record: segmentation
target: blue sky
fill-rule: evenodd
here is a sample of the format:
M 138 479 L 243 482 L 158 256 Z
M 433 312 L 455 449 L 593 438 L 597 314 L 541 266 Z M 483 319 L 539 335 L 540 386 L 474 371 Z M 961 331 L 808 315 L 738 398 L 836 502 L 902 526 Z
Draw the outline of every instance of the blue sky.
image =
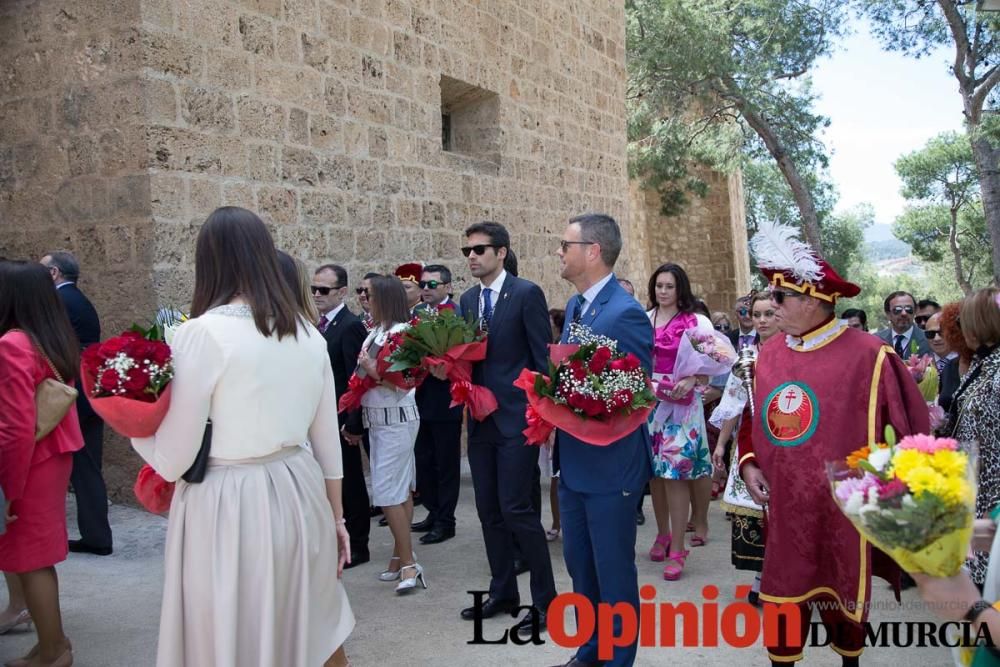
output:
M 820 97 L 816 109 L 832 120 L 823 137 L 831 156 L 830 171 L 840 195 L 838 210 L 848 209 L 862 202 L 869 202 L 874 206 L 877 224 L 890 224 L 903 209 L 904 201 L 899 192 L 900 184 L 892 165 L 899 156 L 919 148 L 931 137 L 942 131 L 962 129 L 961 99 L 957 91 L 957 83 L 948 70 L 949 50 L 941 49 L 919 60 L 883 50 L 865 24 L 858 22 L 854 34 L 843 40 L 830 57 L 822 60 L 814 72 L 814 86 Z M 870 240 L 887 235 L 883 228 L 871 230 Z

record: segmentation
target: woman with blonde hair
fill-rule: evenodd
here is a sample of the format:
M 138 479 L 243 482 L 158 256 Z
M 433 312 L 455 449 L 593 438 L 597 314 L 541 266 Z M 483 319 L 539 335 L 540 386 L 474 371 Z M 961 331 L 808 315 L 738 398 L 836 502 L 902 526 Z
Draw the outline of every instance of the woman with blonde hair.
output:
M 974 443 L 979 449 L 979 476 L 976 502 L 977 518 L 982 518 L 1000 503 L 1000 291 L 993 286 L 976 291 L 962 302 L 959 324 L 966 343 L 974 352 L 971 365 L 954 394 L 943 434 L 958 440 L 961 444 Z M 972 580 L 981 587 L 985 580 L 989 553 L 975 551 L 976 557 L 969 562 Z
M 349 552 L 341 499 L 342 465 L 334 381 L 325 340 L 305 317 L 280 269 L 272 237 L 258 216 L 242 208 L 224 207 L 212 212 L 197 237 L 192 318 L 178 328 L 172 346 L 175 370 L 170 408 L 154 436 L 131 440 L 135 449 L 165 480 L 177 482 L 169 514 L 165 559 L 165 574 L 157 663 L 161 667 L 242 667 L 247 664 L 304 667 L 347 665 L 343 644 L 355 623 L 340 577 Z M 197 459 L 210 418 L 209 465 L 200 484 L 180 479 Z
M 311 293 L 311 286 L 307 269 L 302 261 L 281 250 L 277 250 L 277 254 L 280 270 L 287 283 L 294 293 L 296 304 L 309 322 L 314 323 L 320 321 L 320 314 Z

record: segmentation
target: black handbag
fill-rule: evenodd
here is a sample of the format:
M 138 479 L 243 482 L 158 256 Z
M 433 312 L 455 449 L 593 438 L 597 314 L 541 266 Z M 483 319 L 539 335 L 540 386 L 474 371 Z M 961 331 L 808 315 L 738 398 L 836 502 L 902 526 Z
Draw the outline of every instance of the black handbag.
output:
M 195 460 L 189 469 L 182 475 L 182 479 L 190 484 L 201 483 L 204 479 L 207 469 L 211 445 L 212 429 L 211 421 L 207 421 L 201 445 Z

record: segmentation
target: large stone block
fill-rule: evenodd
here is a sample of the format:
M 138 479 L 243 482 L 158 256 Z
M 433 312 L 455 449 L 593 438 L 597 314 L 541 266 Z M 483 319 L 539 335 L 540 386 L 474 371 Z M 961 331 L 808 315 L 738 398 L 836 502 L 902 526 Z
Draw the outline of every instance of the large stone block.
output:
M 190 126 L 204 130 L 227 133 L 235 129 L 235 116 L 233 100 L 229 95 L 216 89 L 197 86 L 182 86 L 180 90 L 181 110 L 181 117 Z

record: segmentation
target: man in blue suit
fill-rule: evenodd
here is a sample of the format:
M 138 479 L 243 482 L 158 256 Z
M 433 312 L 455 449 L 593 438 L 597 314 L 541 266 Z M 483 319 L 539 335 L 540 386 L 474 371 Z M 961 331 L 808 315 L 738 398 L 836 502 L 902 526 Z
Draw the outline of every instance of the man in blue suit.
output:
M 638 612 L 639 599 L 635 555 L 636 528 L 635 511 L 637 498 L 652 475 L 650 435 L 645 424 L 608 446 L 600 447 L 585 443 L 560 430 L 557 434 L 561 469 L 559 501 L 564 539 L 564 558 L 576 592 L 587 597 L 596 610 L 598 603 L 628 603 Z M 636 355 L 647 372 L 652 368 L 653 327 L 640 304 L 621 287 L 612 271 L 623 245 L 620 230 L 614 218 L 601 214 L 586 214 L 570 219 L 560 244 L 561 275 L 578 290 L 567 306 L 562 342 L 574 342 L 568 333 L 573 322 L 589 327 L 594 333 L 617 340 L 619 351 Z M 587 667 L 600 664 L 619 666 L 634 664 L 637 643 L 615 649 L 611 661 L 601 660 L 597 653 L 597 635 L 579 649 L 565 667 Z M 621 620 L 615 620 L 615 636 L 621 636 Z
M 532 500 L 533 485 L 537 485 L 538 448 L 525 446 L 526 395 L 512 384 L 523 368 L 546 371 L 551 333 L 547 304 L 539 286 L 509 273 L 504 267 L 511 241 L 506 228 L 496 222 L 481 222 L 466 229 L 466 245 L 462 248 L 472 274 L 480 283 L 465 292 L 460 299 L 462 313 L 478 317 L 488 331 L 487 358 L 473 366 L 472 382 L 489 388 L 498 400 L 498 410 L 481 422 L 469 419 L 468 458 L 473 478 L 477 510 L 481 522 L 491 574 L 489 596 L 485 603 L 461 611 L 466 620 L 506 613 L 516 614 L 520 602 L 514 563 L 514 538 L 520 547 L 521 557 L 529 568 L 532 603 L 540 615 L 541 628 L 545 628 L 545 613 L 556 592 L 547 542 L 538 509 Z M 530 612 L 518 622 L 518 634 L 530 634 L 535 623 Z

